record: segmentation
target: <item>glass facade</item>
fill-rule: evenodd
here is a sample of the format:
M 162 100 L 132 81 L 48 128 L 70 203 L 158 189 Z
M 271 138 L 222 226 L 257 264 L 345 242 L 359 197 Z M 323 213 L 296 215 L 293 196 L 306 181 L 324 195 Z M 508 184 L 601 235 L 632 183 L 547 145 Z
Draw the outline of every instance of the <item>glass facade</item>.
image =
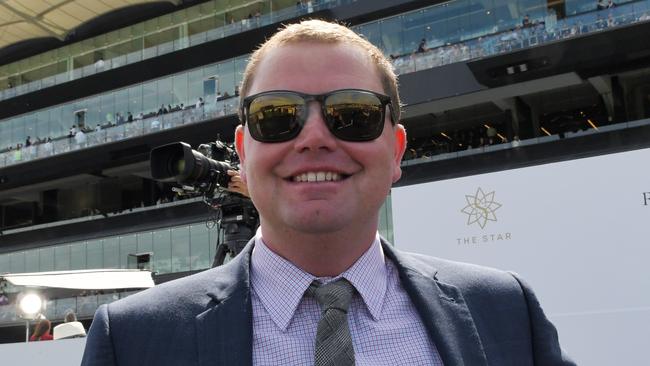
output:
M 435 58 L 450 58 L 447 63 L 509 51 L 519 42 L 519 47 L 532 46 L 546 41 L 599 30 L 608 27 L 648 20 L 649 1 L 617 1 L 610 5 L 605 1 L 571 0 L 558 3 L 545 0 L 457 0 L 431 6 L 355 27 L 358 32 L 363 34 L 388 55 L 399 57 L 455 45 L 468 48 L 464 51 L 452 48 Z M 272 24 L 306 13 L 350 3 L 353 0 L 328 0 L 312 1 L 309 7 L 285 0 L 272 0 L 230 3 L 215 0 L 118 30 L 0 67 L 0 100 L 5 99 L 157 56 L 265 25 Z
M 204 120 L 209 117 L 235 113 L 238 99 L 234 97 L 244 69 L 248 55 L 208 65 L 197 69 L 75 101 L 4 120 L 0 122 L 0 151 L 4 150 L 5 154 L 0 154 L 0 166 L 12 164 L 67 151 L 148 133 L 186 123 Z M 68 138 L 73 124 L 77 130 L 83 131 L 83 138 Z M 204 98 L 204 105 L 196 109 L 198 98 Z M 217 104 L 216 98 L 217 92 L 221 97 Z M 28 136 L 31 146 L 26 149 Z M 51 138 L 53 142 L 46 144 L 46 139 Z M 159 113 L 161 109 L 165 110 L 165 114 Z M 129 119 L 138 123 L 128 123 Z
M 210 267 L 215 254 L 219 231 L 217 225 L 207 225 L 205 221 L 191 224 L 164 228 L 143 232 L 131 233 L 102 238 L 98 238 L 3 254 L 0 254 L 0 273 L 14 273 L 108 268 L 129 269 L 129 255 L 151 253 L 152 257 L 151 270 L 159 274 L 201 270 Z M 379 234 L 392 241 L 392 210 L 389 196 L 380 211 Z
M 322 0 L 312 1 L 310 6 L 299 6 L 292 0 L 219 1 L 215 0 L 155 18 L 34 56 L 0 67 L 0 100 L 27 93 L 71 80 L 82 78 L 87 76 L 217 39 L 258 27 L 276 23 L 299 15 L 348 3 L 353 0 Z
M 354 28 L 392 57 L 397 73 L 406 73 L 525 47 L 633 22 L 649 20 L 650 0 L 631 2 L 599 11 L 591 11 L 559 20 L 554 9 L 541 0 L 523 0 L 516 2 L 501 0 L 480 1 L 466 0 L 436 5 L 361 25 Z M 206 109 L 163 117 L 133 124 L 122 125 L 120 121 L 129 119 L 129 114 L 139 121 L 153 116 L 163 108 L 174 110 L 194 105 L 199 98 L 204 98 L 208 111 L 216 115 L 235 114 L 236 101 L 214 105 L 215 95 L 234 96 L 249 55 L 246 55 L 193 70 L 8 119 L 0 122 L 0 162 L 0 167 L 102 143 L 153 132 L 159 129 L 204 119 Z M 90 135 L 80 139 L 65 139 L 73 125 Z M 52 143 L 45 143 L 46 138 L 53 138 Z M 25 148 L 29 136 L 31 147 Z M 522 19 L 527 16 L 527 26 Z
M 4 254 L 0 254 L 0 273 L 15 273 L 108 268 L 129 268 L 128 255 L 147 253 L 153 253 L 152 270 L 160 274 L 205 269 L 211 266 L 217 240 L 218 231 L 217 227 L 208 228 L 204 222 L 194 224 L 165 228 L 144 232 L 127 234 L 116 236 L 61 244 L 47 247 Z
M 391 57 L 397 73 L 402 74 L 481 57 L 494 55 L 558 40 L 600 31 L 623 25 L 650 20 L 650 1 L 617 1 L 614 7 L 598 7 L 596 1 L 565 2 L 565 6 L 543 0 L 460 0 L 436 5 L 361 25 L 354 28 Z

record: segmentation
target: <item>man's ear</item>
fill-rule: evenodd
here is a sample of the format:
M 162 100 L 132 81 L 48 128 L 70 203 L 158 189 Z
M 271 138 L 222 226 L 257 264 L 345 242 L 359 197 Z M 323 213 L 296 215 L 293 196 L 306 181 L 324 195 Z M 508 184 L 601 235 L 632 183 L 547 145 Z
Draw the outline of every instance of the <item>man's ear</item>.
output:
M 245 131 L 242 125 L 239 125 L 235 131 L 235 148 L 240 160 L 240 169 L 239 173 L 241 178 L 244 183 L 246 183 L 246 176 L 244 167 L 245 163 L 244 137 Z
M 401 161 L 405 152 L 406 147 L 407 143 L 407 137 L 406 132 L 404 126 L 400 124 L 396 124 L 394 129 L 395 137 L 394 156 L 394 160 L 393 183 L 397 182 L 401 177 L 402 172 L 401 169 Z

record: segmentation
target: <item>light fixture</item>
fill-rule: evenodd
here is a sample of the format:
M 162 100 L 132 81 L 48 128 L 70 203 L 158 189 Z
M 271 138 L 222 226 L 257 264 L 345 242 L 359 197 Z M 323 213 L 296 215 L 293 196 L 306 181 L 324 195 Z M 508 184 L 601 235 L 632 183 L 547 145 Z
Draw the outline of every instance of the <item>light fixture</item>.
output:
M 587 119 L 588 124 L 593 128 L 593 129 L 598 130 L 598 128 L 591 119 Z
M 17 301 L 17 305 L 18 309 L 17 314 L 20 318 L 28 320 L 33 320 L 39 317 L 40 314 L 45 311 L 46 303 L 44 299 L 35 292 L 26 292 L 18 295 Z
M 16 312 L 19 317 L 25 320 L 25 341 L 29 342 L 29 333 L 30 321 L 37 319 L 42 317 L 42 313 L 46 310 L 46 301 L 37 292 L 22 292 L 17 296 L 16 307 L 17 307 Z

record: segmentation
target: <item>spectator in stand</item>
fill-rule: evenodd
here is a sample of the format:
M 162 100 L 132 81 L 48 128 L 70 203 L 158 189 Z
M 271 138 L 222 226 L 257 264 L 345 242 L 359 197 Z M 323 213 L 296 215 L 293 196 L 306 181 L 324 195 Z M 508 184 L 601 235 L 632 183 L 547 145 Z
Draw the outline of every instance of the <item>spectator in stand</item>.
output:
M 608 14 L 607 23 L 607 27 L 613 27 L 617 25 L 617 23 L 612 13 L 610 13 Z
M 77 130 L 76 125 L 72 125 L 72 126 L 69 131 L 68 137 L 70 138 L 74 137 L 77 133 Z
M 103 69 L 105 65 L 105 63 L 102 57 L 100 57 L 95 63 L 95 67 L 98 71 Z
M 95 128 L 95 132 L 97 132 L 101 131 L 102 128 L 100 124 L 98 123 Z
M 128 112 L 127 122 L 133 122 L 133 114 L 132 116 L 131 112 Z
M 50 335 L 51 323 L 48 319 L 41 319 L 37 324 L 34 331 L 33 335 L 30 337 L 30 341 L 45 341 L 52 340 L 54 336 Z
M 195 107 L 198 108 L 202 107 L 204 104 L 203 98 L 201 97 L 199 97 L 197 102 L 196 103 Z
M 85 146 L 86 142 L 86 136 L 83 130 L 79 130 L 75 135 L 75 142 L 81 147 Z
M 28 147 L 32 145 L 31 138 L 30 136 L 27 136 L 25 143 L 25 147 Z
M 124 123 L 124 119 L 121 113 L 117 112 L 116 115 L 116 123 L 118 126 L 123 124 Z
M 69 309 L 65 312 L 64 323 L 56 326 L 53 331 L 53 337 L 55 340 L 62 339 L 77 338 L 81 338 L 86 336 L 86 332 L 83 324 L 78 321 L 76 315 L 73 310 Z
M 254 15 L 255 17 L 255 25 L 259 27 L 261 23 L 261 13 L 259 9 L 258 9 Z
M 616 7 L 616 5 L 613 0 L 608 0 L 607 7 L 609 9 Z
M 426 39 L 424 38 L 422 38 L 419 44 L 416 52 L 418 53 L 422 53 L 427 51 L 428 49 L 426 46 Z
M 532 26 L 532 23 L 528 14 L 526 14 L 523 19 L 522 22 L 522 27 L 526 28 Z
M 597 4 L 597 10 L 603 10 L 607 8 L 607 1 L 605 0 L 599 0 Z
M 48 155 L 52 153 L 53 149 L 52 139 L 49 137 L 48 137 L 43 147 L 43 151 Z

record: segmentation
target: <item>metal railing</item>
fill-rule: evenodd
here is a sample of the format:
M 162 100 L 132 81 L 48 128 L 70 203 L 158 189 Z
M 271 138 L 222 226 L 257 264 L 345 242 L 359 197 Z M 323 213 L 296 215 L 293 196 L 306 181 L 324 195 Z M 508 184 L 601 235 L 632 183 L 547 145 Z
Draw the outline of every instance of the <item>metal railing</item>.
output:
M 228 115 L 236 114 L 239 102 L 239 97 L 234 97 L 214 102 L 207 102 L 201 106 L 192 106 L 165 114 L 155 115 L 141 119 L 136 119 L 131 122 L 125 122 L 118 125 L 110 123 L 97 130 L 82 130 L 74 136 L 61 136 L 49 142 L 41 143 L 8 151 L 0 154 L 0 168 L 3 167 L 70 152 L 90 147 L 145 135 L 180 126 L 212 119 Z
M 248 19 L 242 20 L 184 38 L 174 40 L 127 54 L 108 59 L 41 79 L 18 85 L 0 91 L 0 100 L 4 100 L 70 81 L 82 78 L 144 60 L 180 50 L 186 48 L 226 37 L 271 24 L 277 23 L 297 16 L 324 9 L 328 9 L 354 2 L 354 0 L 315 0 L 311 8 L 293 6 Z
M 650 20 L 650 1 L 645 1 L 625 4 L 612 8 L 583 14 L 551 22 L 538 22 L 526 27 L 520 27 L 507 31 L 475 38 L 465 41 L 433 48 L 424 52 L 414 52 L 410 54 L 393 57 L 393 64 L 397 74 L 404 74 L 469 60 L 496 55 L 561 40 L 602 31 L 617 27 Z

